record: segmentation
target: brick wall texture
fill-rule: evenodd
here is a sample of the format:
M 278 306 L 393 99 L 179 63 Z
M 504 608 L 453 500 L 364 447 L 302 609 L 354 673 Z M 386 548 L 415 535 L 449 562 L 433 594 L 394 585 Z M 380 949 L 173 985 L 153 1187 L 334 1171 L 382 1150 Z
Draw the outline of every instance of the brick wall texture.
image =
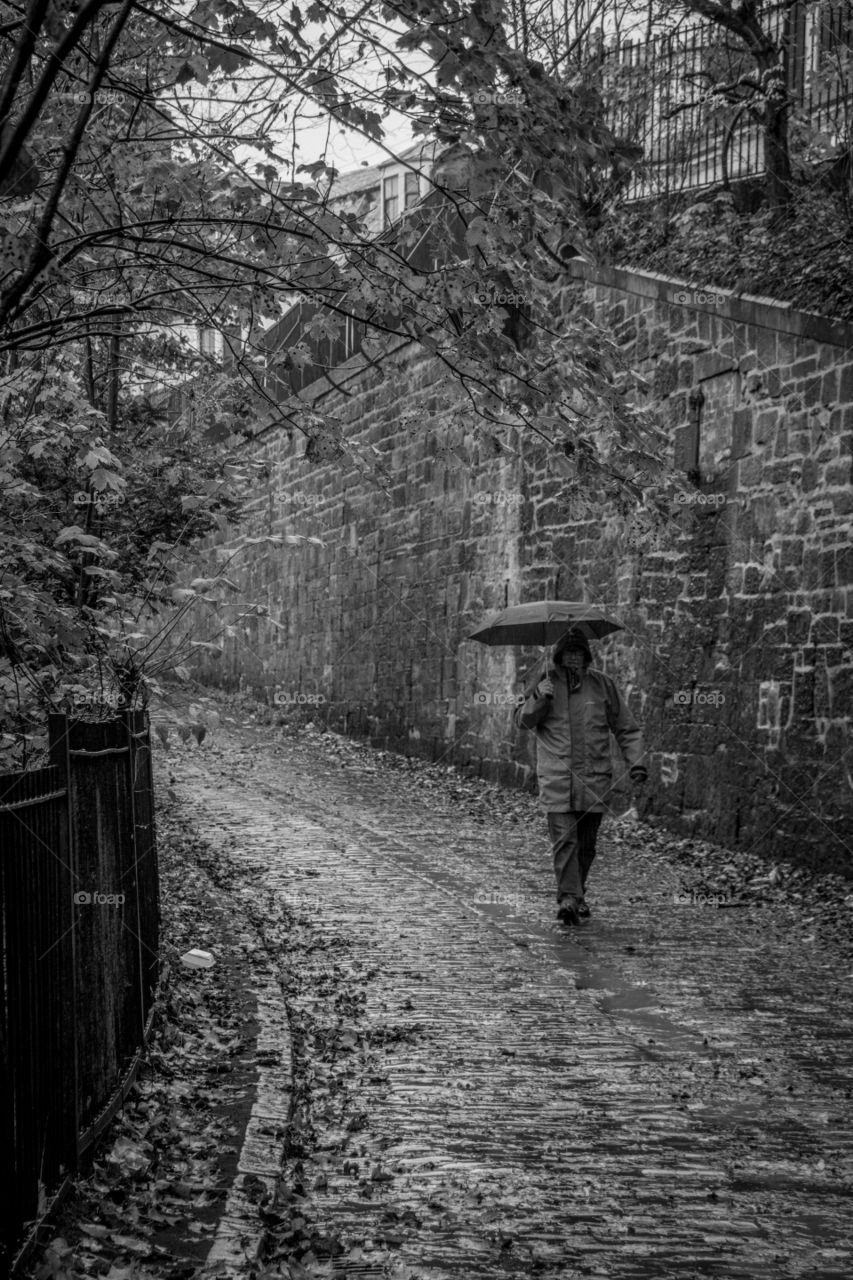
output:
M 385 494 L 336 461 L 309 461 L 303 437 L 268 428 L 245 447 L 269 472 L 259 485 L 250 528 L 225 529 L 203 549 L 196 572 L 205 574 L 245 537 L 299 533 L 323 538 L 324 546 L 248 543 L 227 567 L 243 598 L 265 604 L 270 618 L 238 622 L 221 658 L 206 660 L 202 676 L 214 685 L 249 688 L 282 709 L 403 751 L 445 761 L 511 784 L 533 785 L 531 743 L 511 726 L 512 703 L 535 650 L 490 649 L 464 639 L 493 609 L 543 596 L 587 599 L 612 607 L 626 629 L 597 648 L 597 663 L 619 681 L 644 727 L 652 772 L 646 812 L 682 832 L 853 875 L 853 761 L 850 736 L 853 683 L 853 575 L 851 459 L 853 436 L 853 329 L 762 300 L 699 291 L 658 276 L 578 264 L 567 298 L 612 327 L 642 374 L 671 438 L 671 463 L 684 471 L 698 466 L 697 488 L 672 529 L 656 541 L 604 508 L 594 516 L 573 510 L 540 444 L 518 439 L 518 455 L 499 455 L 468 436 L 435 429 L 433 415 L 442 373 L 434 361 L 409 345 L 387 355 L 378 370 L 357 358 L 335 376 L 343 391 L 318 383 L 308 392 L 346 423 L 346 436 L 386 465 L 394 481 Z

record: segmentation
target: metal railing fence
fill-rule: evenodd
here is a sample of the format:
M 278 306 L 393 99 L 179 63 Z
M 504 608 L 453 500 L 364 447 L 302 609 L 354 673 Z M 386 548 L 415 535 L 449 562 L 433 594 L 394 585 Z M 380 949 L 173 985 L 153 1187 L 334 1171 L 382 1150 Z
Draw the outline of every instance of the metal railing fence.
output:
M 764 163 L 763 132 L 751 84 L 759 79 L 756 64 L 739 37 L 716 25 L 706 22 L 643 39 L 611 38 L 600 32 L 588 38 L 574 50 L 572 61 L 576 71 L 590 78 L 605 98 L 607 122 L 618 139 L 641 149 L 643 158 L 632 173 L 622 197 L 629 201 L 712 187 L 761 174 Z M 760 16 L 763 28 L 780 50 L 789 115 L 831 145 L 849 146 L 853 140 L 853 7 L 828 3 L 821 5 L 768 5 Z M 713 91 L 721 85 L 729 87 L 726 94 Z
M 86 723 L 54 714 L 49 720 L 51 766 L 30 772 L 0 776 L 0 1134 L 9 1180 L 0 1211 L 0 1274 L 13 1274 L 39 1217 L 86 1166 L 94 1144 L 124 1098 L 147 1035 L 159 972 L 159 884 L 154 822 L 149 729 L 145 712 L 128 712 L 113 721 Z

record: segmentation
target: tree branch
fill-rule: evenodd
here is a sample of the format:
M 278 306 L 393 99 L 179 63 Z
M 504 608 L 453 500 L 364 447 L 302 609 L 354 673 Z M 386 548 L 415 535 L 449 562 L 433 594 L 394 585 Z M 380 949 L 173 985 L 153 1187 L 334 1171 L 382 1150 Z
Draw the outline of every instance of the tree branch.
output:
M 13 104 L 21 80 L 28 67 L 34 51 L 37 37 L 49 7 L 50 0 L 32 0 L 27 12 L 22 32 L 4 78 L 2 91 L 0 91 L 0 125 L 4 124 Z M 6 148 L 0 149 L 0 168 L 4 167 L 6 160 Z
M 0 171 L 14 162 L 26 142 L 57 75 L 65 69 L 63 63 L 66 56 L 76 47 L 84 30 L 97 16 L 101 9 L 116 0 L 90 0 L 76 16 L 75 21 L 49 56 L 46 65 L 37 85 L 31 94 L 26 108 L 0 147 Z M 4 119 L 3 106 L 7 112 L 11 110 L 15 89 L 6 103 L 8 95 L 5 91 L 0 106 L 0 120 Z M 33 36 L 27 59 L 27 66 L 31 59 L 35 41 Z M 34 5 L 42 4 L 45 0 L 33 0 Z

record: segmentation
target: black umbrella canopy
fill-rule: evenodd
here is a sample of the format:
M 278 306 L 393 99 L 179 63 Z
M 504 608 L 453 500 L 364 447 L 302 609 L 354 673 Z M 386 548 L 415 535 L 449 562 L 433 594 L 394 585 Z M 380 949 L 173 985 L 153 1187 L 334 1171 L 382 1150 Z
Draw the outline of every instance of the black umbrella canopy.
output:
M 624 627 L 600 608 L 585 602 L 547 600 L 508 607 L 495 615 L 485 624 L 466 637 L 490 646 L 509 645 L 553 645 L 571 629 L 589 640 L 598 640 Z

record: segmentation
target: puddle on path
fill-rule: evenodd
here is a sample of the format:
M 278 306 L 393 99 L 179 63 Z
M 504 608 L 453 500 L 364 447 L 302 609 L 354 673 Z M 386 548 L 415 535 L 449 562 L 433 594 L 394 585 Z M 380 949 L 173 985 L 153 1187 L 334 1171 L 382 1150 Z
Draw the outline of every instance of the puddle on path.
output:
M 691 1054 L 710 1058 L 714 1056 L 701 1035 L 678 1024 L 660 1011 L 661 999 L 652 987 L 631 983 L 617 967 L 596 962 L 592 953 L 595 943 L 596 923 L 582 924 L 576 931 L 556 924 L 550 929 L 535 925 L 521 916 L 510 906 L 498 903 L 475 903 L 470 907 L 510 936 L 510 940 L 520 947 L 548 951 L 552 962 L 574 976 L 575 989 L 592 993 L 602 1013 L 625 1021 L 645 1036 L 644 1057 L 653 1046 L 655 1056 Z M 430 875 L 431 882 L 457 890 L 457 879 L 442 872 Z

